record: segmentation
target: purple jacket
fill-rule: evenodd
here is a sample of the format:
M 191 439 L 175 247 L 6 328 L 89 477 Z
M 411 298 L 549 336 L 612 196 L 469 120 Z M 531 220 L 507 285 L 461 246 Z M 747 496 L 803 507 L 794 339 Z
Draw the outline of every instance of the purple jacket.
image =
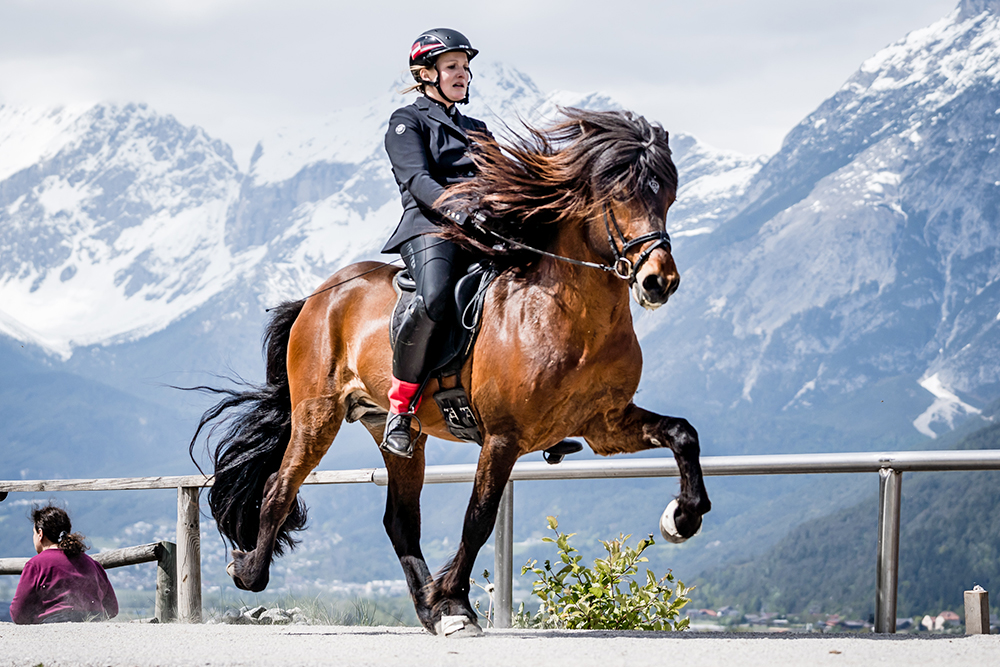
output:
M 115 617 L 118 612 L 118 604 L 114 591 L 102 566 L 84 553 L 70 558 L 61 549 L 47 549 L 29 560 L 22 572 L 10 610 L 12 620 L 17 624 L 34 624 L 44 622 L 46 618 L 61 612 L 74 612 L 87 615 L 104 615 Z

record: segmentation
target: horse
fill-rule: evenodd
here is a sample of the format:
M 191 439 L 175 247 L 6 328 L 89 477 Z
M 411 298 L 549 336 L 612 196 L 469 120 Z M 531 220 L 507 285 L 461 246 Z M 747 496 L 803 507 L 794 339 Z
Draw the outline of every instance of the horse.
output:
M 478 634 L 482 631 L 469 600 L 470 576 L 476 556 L 493 529 L 503 489 L 518 458 L 574 437 L 583 439 L 600 456 L 669 447 L 680 469 L 680 494 L 669 504 L 660 523 L 665 538 L 679 542 L 695 535 L 711 506 L 700 469 L 698 433 L 686 419 L 655 414 L 632 403 L 641 376 L 642 356 L 632 321 L 628 295 L 649 310 L 664 305 L 680 281 L 666 229 L 666 213 L 676 196 L 677 176 L 665 129 L 631 113 L 563 109 L 566 118 L 545 129 L 530 128 L 501 145 L 488 136 L 477 136 L 473 156 L 479 172 L 472 180 L 450 187 L 444 196 L 454 209 L 474 214 L 474 230 L 444 221 L 441 234 L 491 257 L 501 271 L 486 292 L 478 338 L 459 374 L 482 432 L 482 444 L 459 547 L 450 562 L 432 577 L 420 548 L 420 499 L 425 464 L 424 447 L 428 435 L 453 440 L 434 401 L 424 399 L 416 414 L 421 431 L 409 460 L 382 453 L 389 479 L 383 524 L 403 570 L 419 621 L 432 634 Z M 212 389 L 225 397 L 203 415 L 189 449 L 210 422 L 218 440 L 213 454 L 214 482 L 207 499 L 219 529 L 234 547 L 227 571 L 238 588 L 258 592 L 267 586 L 271 560 L 296 544 L 293 533 L 305 527 L 306 508 L 297 495 L 301 484 L 329 450 L 343 421 L 361 421 L 378 444 L 383 436 L 392 363 L 389 328 L 396 298 L 392 282 L 398 268 L 377 262 L 360 262 L 337 271 L 309 297 L 276 307 L 265 331 L 266 383 L 231 389 Z M 425 399 L 439 389 L 435 379 L 424 388 Z

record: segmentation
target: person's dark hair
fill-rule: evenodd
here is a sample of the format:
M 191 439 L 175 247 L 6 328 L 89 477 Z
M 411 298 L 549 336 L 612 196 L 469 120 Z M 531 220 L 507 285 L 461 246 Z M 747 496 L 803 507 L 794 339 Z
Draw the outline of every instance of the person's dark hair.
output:
M 43 536 L 55 544 L 68 556 L 73 557 L 87 550 L 89 546 L 84 542 L 85 538 L 81 533 L 73 533 L 71 523 L 67 513 L 64 509 L 51 505 L 39 508 L 34 508 L 31 514 L 31 519 L 36 530 L 40 530 Z

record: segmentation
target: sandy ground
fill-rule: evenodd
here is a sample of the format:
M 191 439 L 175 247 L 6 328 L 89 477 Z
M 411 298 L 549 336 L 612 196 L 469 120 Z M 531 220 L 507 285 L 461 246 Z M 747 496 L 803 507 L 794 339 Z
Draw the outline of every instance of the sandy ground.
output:
M 719 665 L 726 667 L 798 665 L 1000 665 L 1000 635 L 963 637 L 934 636 L 691 634 L 588 631 L 517 630 L 489 631 L 482 637 L 461 639 L 435 637 L 413 628 L 302 626 L 157 625 L 116 623 L 94 623 L 35 626 L 0 625 L 0 667 L 128 666 L 307 665 L 315 664 L 448 667 L 532 665 L 631 667 L 646 665 Z

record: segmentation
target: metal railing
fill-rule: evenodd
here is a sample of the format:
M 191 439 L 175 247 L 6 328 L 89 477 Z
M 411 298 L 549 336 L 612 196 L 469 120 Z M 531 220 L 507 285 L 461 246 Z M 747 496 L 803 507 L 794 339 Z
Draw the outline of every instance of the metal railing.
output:
M 937 451 L 770 455 L 701 457 L 701 464 L 704 476 L 858 473 L 879 473 L 879 514 L 877 555 L 875 632 L 895 633 L 898 568 L 901 472 L 1000 470 L 1000 450 Z M 178 518 L 177 525 L 178 621 L 201 622 L 200 532 L 198 490 L 211 485 L 211 480 L 200 475 L 192 476 L 69 480 L 0 481 L 0 501 L 12 492 L 42 492 L 96 490 L 178 489 Z M 679 477 L 678 465 L 670 458 L 571 461 L 552 466 L 545 463 L 525 462 L 516 464 L 501 501 L 495 532 L 495 628 L 510 627 L 512 606 L 513 550 L 513 486 L 515 481 L 566 479 L 595 479 Z M 380 486 L 388 485 L 388 473 L 383 467 L 341 471 L 313 471 L 304 484 L 336 484 L 373 483 Z M 472 482 L 475 475 L 475 464 L 427 466 L 424 478 L 425 484 Z

